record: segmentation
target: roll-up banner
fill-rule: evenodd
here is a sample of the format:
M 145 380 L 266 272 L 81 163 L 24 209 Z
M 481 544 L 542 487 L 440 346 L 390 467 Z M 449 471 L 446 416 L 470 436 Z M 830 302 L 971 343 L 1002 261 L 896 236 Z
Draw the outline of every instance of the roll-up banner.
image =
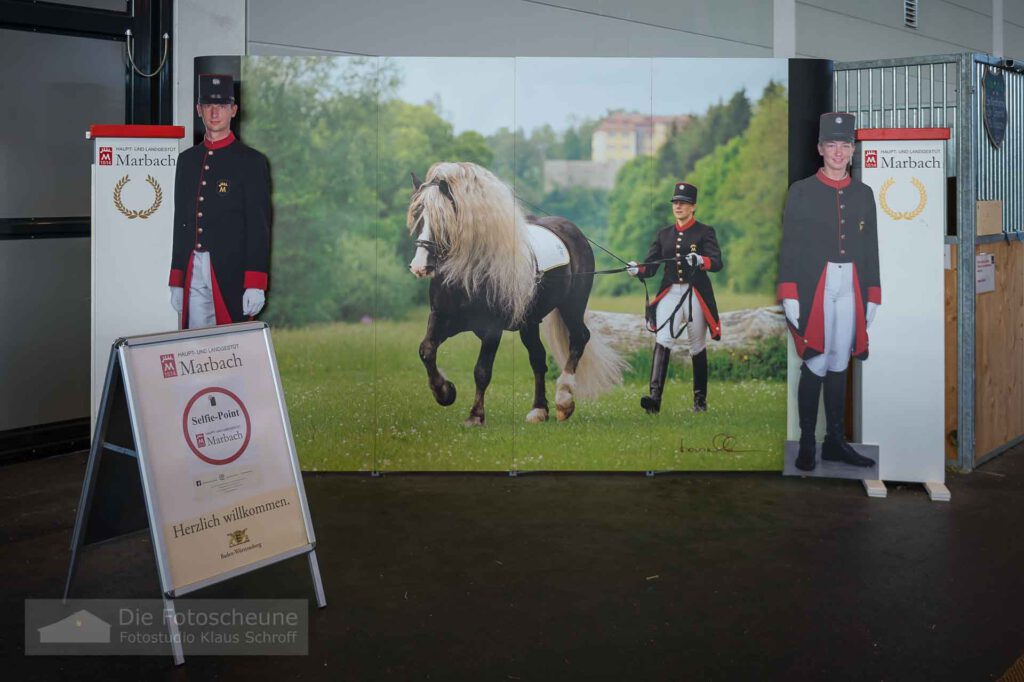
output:
M 116 338 L 178 329 L 177 315 L 170 305 L 166 276 L 170 264 L 174 195 L 175 168 L 178 152 L 178 140 L 185 136 L 182 126 L 125 125 L 92 125 L 86 136 L 94 141 L 92 176 L 91 391 L 91 416 L 94 427 L 111 345 Z
M 858 129 L 858 150 L 854 157 L 855 172 L 873 190 L 876 203 L 882 303 L 870 329 L 870 362 L 858 363 L 860 393 L 857 441 L 879 445 L 879 478 L 883 481 L 944 483 L 944 309 L 943 286 L 944 240 L 946 232 L 946 187 L 945 146 L 951 132 L 946 128 L 930 129 Z

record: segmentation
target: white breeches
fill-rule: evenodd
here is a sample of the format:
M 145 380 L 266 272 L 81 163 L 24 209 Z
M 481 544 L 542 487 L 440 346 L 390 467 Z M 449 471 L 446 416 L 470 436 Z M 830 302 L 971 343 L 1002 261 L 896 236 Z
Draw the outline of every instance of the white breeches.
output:
M 656 336 L 657 343 L 671 350 L 674 346 L 677 340 L 672 338 L 673 333 L 677 333 L 687 321 L 690 309 L 690 301 L 685 301 L 669 324 L 664 324 L 670 315 L 690 288 L 688 284 L 674 284 L 657 304 L 656 313 L 657 326 L 661 327 Z M 692 302 L 692 320 L 686 328 L 686 332 L 690 355 L 695 355 L 705 350 L 708 327 L 698 297 L 694 294 Z
M 824 352 L 804 362 L 812 372 L 819 376 L 825 376 L 826 372 L 841 372 L 846 370 L 849 364 L 855 336 L 856 316 L 855 308 L 856 302 L 853 287 L 853 266 L 849 263 L 839 264 L 828 262 L 824 287 Z
M 193 252 L 193 260 L 188 303 L 188 325 L 190 329 L 215 326 L 216 319 L 213 296 L 210 257 L 209 252 Z

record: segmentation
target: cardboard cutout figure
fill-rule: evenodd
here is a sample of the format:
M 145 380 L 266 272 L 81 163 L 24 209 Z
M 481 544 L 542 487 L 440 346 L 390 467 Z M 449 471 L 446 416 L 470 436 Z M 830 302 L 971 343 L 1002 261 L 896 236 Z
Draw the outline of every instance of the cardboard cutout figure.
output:
M 875 461 L 856 452 L 845 440 L 845 403 L 847 370 L 851 356 L 864 361 L 868 356 L 868 327 L 881 300 L 875 199 L 870 187 L 850 177 L 849 165 L 854 149 L 855 116 L 844 112 L 833 112 L 821 115 L 818 148 L 824 163 L 815 175 L 793 183 L 788 192 L 784 216 L 778 291 L 799 356 L 803 359 L 797 397 L 801 436 L 795 466 L 802 471 L 813 471 L 817 464 L 815 434 L 819 397 L 823 385 L 827 432 L 822 448 L 822 459 L 863 467 L 874 467 Z
M 236 140 L 229 123 L 237 115 L 232 76 L 217 74 L 202 74 L 199 78 L 198 112 L 207 128 L 203 142 L 181 153 L 176 165 L 174 227 L 170 281 L 172 306 L 181 314 L 181 328 L 198 328 L 252 319 L 263 309 L 268 282 L 271 211 L 269 171 L 266 156 Z
M 671 200 L 675 223 L 659 229 L 642 264 L 630 262 L 628 273 L 642 279 L 655 276 L 662 261 L 666 264 L 657 296 L 651 301 L 648 319 L 654 318 L 653 329 L 657 335 L 653 353 L 649 395 L 641 398 L 641 406 L 650 414 L 658 413 L 667 376 L 670 352 L 675 341 L 685 329 L 693 366 L 693 412 L 706 412 L 708 373 L 706 338 L 709 330 L 713 339 L 720 340 L 721 326 L 712 285 L 707 273 L 720 271 L 723 266 L 721 251 L 713 228 L 694 219 L 698 191 L 696 186 L 681 181 L 675 185 Z

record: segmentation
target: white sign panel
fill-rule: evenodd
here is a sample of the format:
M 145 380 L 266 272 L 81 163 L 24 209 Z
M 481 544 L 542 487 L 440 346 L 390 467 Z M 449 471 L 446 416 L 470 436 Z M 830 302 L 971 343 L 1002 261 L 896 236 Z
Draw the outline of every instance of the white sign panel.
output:
M 178 153 L 178 140 L 172 138 L 96 137 L 94 143 L 92 213 L 92 291 L 92 384 L 91 416 L 95 422 L 111 345 L 117 338 L 178 329 L 178 317 L 169 304 L 168 276 L 171 256 L 175 166 Z
M 887 481 L 943 482 L 945 473 L 944 434 L 944 243 L 946 219 L 945 194 L 946 181 L 944 140 L 863 140 L 857 152 L 861 179 L 874 190 L 877 209 L 882 303 L 869 330 L 869 360 L 859 364 L 861 383 L 860 441 L 880 447 L 880 479 Z
M 995 262 L 993 254 L 985 253 L 980 253 L 976 255 L 976 294 L 995 292 Z
M 191 338 L 172 337 L 164 342 L 130 341 L 122 349 L 124 371 L 137 431 L 136 444 L 147 485 L 155 533 L 169 586 L 176 589 L 199 583 L 311 544 L 314 538 L 305 508 L 305 499 L 267 330 L 263 324 L 245 324 L 246 329 Z

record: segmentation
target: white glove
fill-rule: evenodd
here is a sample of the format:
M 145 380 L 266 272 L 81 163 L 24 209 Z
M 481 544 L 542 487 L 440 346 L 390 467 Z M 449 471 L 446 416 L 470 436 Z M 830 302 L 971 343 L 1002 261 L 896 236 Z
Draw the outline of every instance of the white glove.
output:
M 873 302 L 868 302 L 867 306 L 866 315 L 866 326 L 868 329 L 871 325 L 874 317 L 879 306 Z
M 787 298 L 782 300 L 785 315 L 793 327 L 798 327 L 800 312 L 799 302 L 797 299 Z
M 243 314 L 247 316 L 255 316 L 261 311 L 265 303 L 265 295 L 263 290 L 255 288 L 249 288 L 244 291 L 242 304 Z
M 639 267 L 637 261 L 630 261 L 626 264 L 628 266 L 626 270 L 629 275 L 634 277 L 638 276 L 639 272 Z
M 690 253 L 685 256 L 685 260 L 689 265 L 703 267 L 704 261 L 703 257 L 695 253 Z
M 177 313 L 181 313 L 183 308 L 183 287 L 170 286 L 170 303 L 172 307 Z

